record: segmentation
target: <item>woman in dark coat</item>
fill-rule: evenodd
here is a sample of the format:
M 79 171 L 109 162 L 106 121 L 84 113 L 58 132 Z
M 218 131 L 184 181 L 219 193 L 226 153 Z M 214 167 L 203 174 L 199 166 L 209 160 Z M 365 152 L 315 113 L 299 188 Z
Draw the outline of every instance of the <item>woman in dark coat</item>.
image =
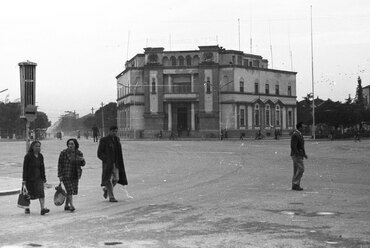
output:
M 49 209 L 45 208 L 44 203 L 45 194 L 44 193 L 44 183 L 46 183 L 44 160 L 43 155 L 40 153 L 41 149 L 41 143 L 38 141 L 33 141 L 30 146 L 28 152 L 25 156 L 23 166 L 23 180 L 22 184 L 25 185 L 28 192 L 30 196 L 31 200 L 39 199 L 41 210 L 41 216 L 49 212 Z M 30 214 L 30 209 L 26 207 L 25 212 L 26 214 Z
M 81 167 L 85 165 L 85 161 L 82 152 L 78 150 L 79 146 L 77 140 L 72 138 L 67 141 L 67 149 L 63 150 L 60 154 L 58 162 L 58 176 L 60 180 L 64 184 L 67 194 L 65 205 L 65 211 L 70 211 L 72 212 L 76 210 L 73 204 L 73 195 L 78 195 L 78 182 L 81 177 L 82 173 Z

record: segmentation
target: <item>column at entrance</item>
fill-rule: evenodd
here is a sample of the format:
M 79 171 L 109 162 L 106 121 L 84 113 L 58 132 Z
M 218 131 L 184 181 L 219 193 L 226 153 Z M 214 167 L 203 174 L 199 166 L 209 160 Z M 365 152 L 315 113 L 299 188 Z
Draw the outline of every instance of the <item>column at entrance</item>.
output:
M 195 116 L 194 103 L 191 103 L 191 129 L 192 131 L 195 130 Z
M 172 110 L 171 103 L 168 103 L 168 131 L 172 131 Z

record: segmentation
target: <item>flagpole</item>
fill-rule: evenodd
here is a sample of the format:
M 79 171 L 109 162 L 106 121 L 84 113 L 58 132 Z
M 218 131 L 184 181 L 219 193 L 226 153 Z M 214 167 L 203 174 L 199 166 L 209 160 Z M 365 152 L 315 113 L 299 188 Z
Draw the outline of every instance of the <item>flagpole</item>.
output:
M 315 141 L 315 106 L 314 99 L 315 101 L 314 84 L 314 70 L 313 53 L 313 37 L 312 20 L 312 5 L 310 6 L 311 12 L 310 10 L 311 14 L 311 59 L 312 77 L 312 112 L 312 116 L 313 120 L 312 125 L 312 137 Z

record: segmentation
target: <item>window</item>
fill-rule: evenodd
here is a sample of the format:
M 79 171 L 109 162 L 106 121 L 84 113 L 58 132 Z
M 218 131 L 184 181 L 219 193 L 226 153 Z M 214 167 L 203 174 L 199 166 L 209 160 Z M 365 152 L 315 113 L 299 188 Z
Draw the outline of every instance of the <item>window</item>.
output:
M 176 66 L 177 62 L 176 63 L 176 58 L 172 56 L 170 59 L 171 60 L 171 64 L 172 66 Z
M 180 56 L 178 59 L 179 61 L 179 66 L 184 66 L 184 57 Z
M 291 96 L 292 94 L 291 86 L 288 86 L 288 96 Z
M 275 94 L 278 95 L 279 95 L 279 86 L 277 83 L 275 86 Z
M 258 94 L 259 92 L 259 84 L 257 81 L 255 84 L 255 94 Z
M 258 103 L 257 105 L 256 103 L 255 108 L 254 118 L 255 116 L 254 121 L 255 126 L 259 126 L 261 124 L 259 123 L 260 117 L 260 111 Z
M 288 112 L 288 126 L 291 126 L 289 127 L 293 126 L 292 123 L 292 112 L 290 109 Z
M 237 57 L 237 61 L 238 65 L 242 65 L 242 58 L 239 54 Z
M 280 107 L 278 104 L 275 109 L 275 116 L 276 126 L 280 126 L 281 125 L 280 122 L 281 117 L 280 116 Z
M 240 109 L 240 126 L 244 127 L 245 125 L 245 110 L 244 109 Z
M 268 105 L 266 105 L 265 110 L 265 126 L 268 126 L 266 127 L 270 126 L 270 112 L 271 114 L 270 110 L 270 106 Z
M 209 94 L 211 93 L 211 86 L 210 79 L 211 78 L 207 77 L 206 88 L 206 93 Z
M 189 56 L 186 56 L 186 64 L 187 66 L 191 66 L 191 56 L 187 55 Z
M 265 84 L 265 94 L 268 95 L 269 95 L 269 84 Z
M 244 59 L 243 61 L 243 65 L 246 66 L 248 66 L 248 59 Z
M 240 92 L 244 92 L 244 81 L 242 78 L 240 81 Z
M 232 64 L 235 64 L 235 56 L 233 54 L 232 59 Z
M 155 94 L 156 92 L 156 85 L 155 78 L 152 78 L 152 93 Z

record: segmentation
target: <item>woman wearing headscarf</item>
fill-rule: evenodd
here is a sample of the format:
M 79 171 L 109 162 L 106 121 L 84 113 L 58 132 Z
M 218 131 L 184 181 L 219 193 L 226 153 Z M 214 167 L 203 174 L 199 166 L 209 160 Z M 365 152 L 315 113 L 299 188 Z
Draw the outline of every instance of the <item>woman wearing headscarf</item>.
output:
M 43 155 L 39 152 L 41 152 L 41 143 L 38 141 L 33 141 L 30 146 L 28 151 L 24 158 L 23 167 L 23 180 L 22 184 L 25 185 L 28 192 L 30 196 L 31 200 L 39 199 L 41 210 L 40 214 L 43 215 L 49 212 L 49 209 L 45 208 L 44 204 L 45 200 L 44 201 L 45 196 L 44 191 L 44 183 L 46 183 L 44 160 Z M 25 212 L 26 214 L 30 214 L 30 209 L 26 207 Z
M 78 182 L 82 175 L 82 171 L 81 167 L 85 165 L 85 161 L 82 152 L 78 149 L 79 145 L 76 139 L 72 138 L 67 141 L 67 149 L 63 150 L 60 154 L 58 162 L 58 176 L 60 180 L 64 184 L 67 194 L 65 205 L 65 211 L 70 211 L 72 212 L 76 210 L 73 204 L 73 195 L 78 195 Z

